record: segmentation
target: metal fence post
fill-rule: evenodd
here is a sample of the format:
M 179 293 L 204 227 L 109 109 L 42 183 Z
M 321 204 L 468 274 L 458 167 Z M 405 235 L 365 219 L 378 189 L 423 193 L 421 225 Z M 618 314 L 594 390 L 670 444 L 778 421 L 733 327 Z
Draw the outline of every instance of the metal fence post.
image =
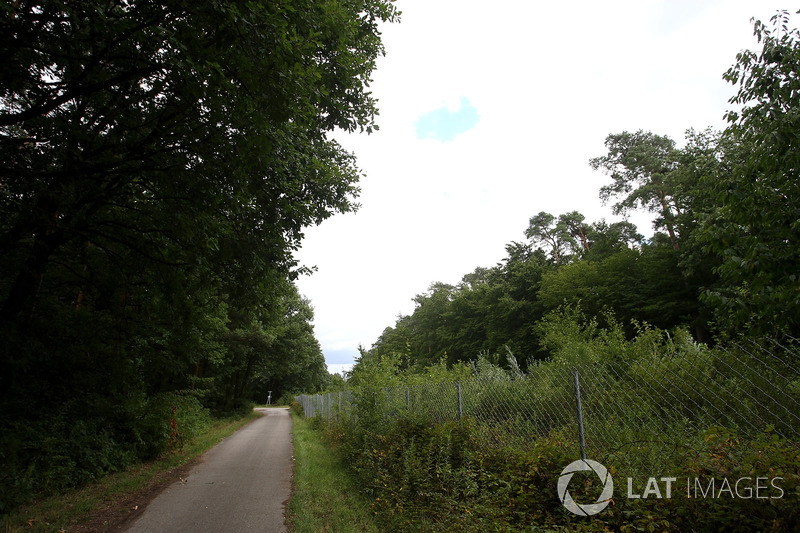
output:
M 576 399 L 579 438 L 581 458 L 586 461 L 585 440 L 580 392 L 579 373 L 576 369 L 574 372 L 574 383 Z
M 456 382 L 457 388 L 458 401 L 458 405 L 459 419 L 463 419 L 463 412 L 462 395 L 462 391 L 460 382 Z

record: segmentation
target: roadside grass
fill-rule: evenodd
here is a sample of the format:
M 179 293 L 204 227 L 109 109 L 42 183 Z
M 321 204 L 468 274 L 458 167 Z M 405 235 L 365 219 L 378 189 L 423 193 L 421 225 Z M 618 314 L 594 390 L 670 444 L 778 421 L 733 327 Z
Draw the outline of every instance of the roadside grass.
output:
M 338 533 L 361 532 L 379 532 L 371 513 L 370 502 L 360 492 L 338 449 L 326 443 L 322 432 L 314 428 L 309 420 L 292 413 L 293 425 L 294 460 L 294 484 L 292 496 L 288 505 L 287 522 L 293 533 L 314 533 L 331 532 Z
M 174 478 L 170 476 L 171 471 L 184 466 L 237 430 L 261 416 L 258 412 L 252 411 L 243 417 L 224 418 L 213 421 L 210 428 L 185 446 L 182 451 L 169 453 L 154 461 L 138 465 L 124 471 L 108 475 L 94 483 L 20 507 L 8 515 L 0 517 L 0 533 L 83 531 L 94 530 L 94 527 L 85 527 L 90 522 L 94 522 L 94 526 L 112 525 L 103 519 L 106 514 L 109 520 L 118 520 L 134 509 L 120 508 L 141 493 L 142 503 L 146 503 L 148 494 L 151 498 L 155 484 L 169 482 Z

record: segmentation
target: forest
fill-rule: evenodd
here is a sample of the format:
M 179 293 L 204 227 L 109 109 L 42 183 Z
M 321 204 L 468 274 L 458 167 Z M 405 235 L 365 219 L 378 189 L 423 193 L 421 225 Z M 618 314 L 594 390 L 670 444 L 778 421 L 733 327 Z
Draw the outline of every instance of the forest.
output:
M 335 214 L 356 210 L 360 172 L 354 156 L 329 137 L 333 130 L 372 132 L 375 128 L 376 102 L 367 89 L 377 56 L 384 54 L 378 24 L 395 20 L 398 12 L 389 0 L 343 2 L 287 1 L 156 2 L 152 1 L 0 1 L 0 290 L 0 514 L 37 495 L 60 491 L 166 452 L 179 435 L 188 438 L 213 416 L 228 414 L 296 391 L 324 388 L 330 378 L 311 324 L 313 308 L 298 292 L 293 280 L 307 271 L 293 259 L 305 229 Z

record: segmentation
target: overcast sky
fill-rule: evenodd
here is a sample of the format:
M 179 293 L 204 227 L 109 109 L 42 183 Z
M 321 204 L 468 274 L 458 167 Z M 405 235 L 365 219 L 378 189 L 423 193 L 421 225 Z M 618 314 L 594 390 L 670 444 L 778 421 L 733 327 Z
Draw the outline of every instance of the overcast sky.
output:
M 589 167 L 588 159 L 605 154 L 604 141 L 608 134 L 643 129 L 674 138 L 681 145 L 687 128 L 724 127 L 723 116 L 735 88 L 721 79 L 741 49 L 758 47 L 752 34 L 751 16 L 767 21 L 783 5 L 767 0 L 660 0 L 543 2 L 538 0 L 398 0 L 402 22 L 382 27 L 386 56 L 379 60 L 371 88 L 379 102 L 378 133 L 336 137 L 356 157 L 365 175 L 358 213 L 336 216 L 309 230 L 298 258 L 306 266 L 317 266 L 318 272 L 297 282 L 301 292 L 310 298 L 315 309 L 315 330 L 331 372 L 353 363 L 359 344 L 369 348 L 398 315 L 413 312 L 412 298 L 437 281 L 454 284 L 478 266 L 491 267 L 503 259 L 507 242 L 523 241 L 529 218 L 542 210 L 556 215 L 577 209 L 589 220 L 618 220 L 599 200 L 598 191 L 610 179 Z M 653 234 L 646 215 L 631 218 L 646 237 Z

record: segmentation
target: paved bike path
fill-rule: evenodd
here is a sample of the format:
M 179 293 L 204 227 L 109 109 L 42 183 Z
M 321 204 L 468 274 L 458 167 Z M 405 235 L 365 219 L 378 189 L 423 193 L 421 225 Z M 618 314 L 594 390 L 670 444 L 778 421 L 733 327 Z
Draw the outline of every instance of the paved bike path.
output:
M 213 533 L 261 532 L 268 533 L 285 532 L 284 517 L 284 506 L 290 495 L 292 470 L 291 420 L 288 409 L 259 409 L 265 415 L 241 429 L 204 454 L 200 462 L 180 481 L 173 484 L 150 503 L 141 516 L 126 531 L 130 533 L 168 533 L 172 532 Z

